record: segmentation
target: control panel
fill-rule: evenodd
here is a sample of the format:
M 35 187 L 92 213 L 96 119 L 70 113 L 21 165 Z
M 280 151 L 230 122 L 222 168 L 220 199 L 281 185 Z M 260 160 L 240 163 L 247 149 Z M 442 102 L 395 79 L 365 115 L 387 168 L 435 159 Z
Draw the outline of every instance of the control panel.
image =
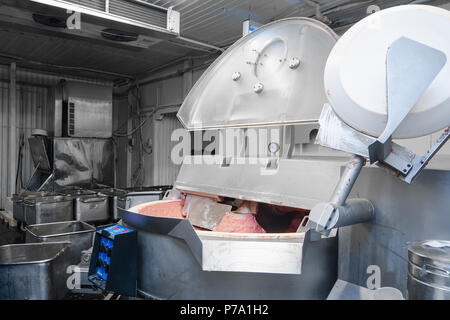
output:
M 88 276 L 89 280 L 102 290 L 130 296 L 136 296 L 136 286 L 137 232 L 129 228 L 116 224 L 98 227 L 95 237 Z

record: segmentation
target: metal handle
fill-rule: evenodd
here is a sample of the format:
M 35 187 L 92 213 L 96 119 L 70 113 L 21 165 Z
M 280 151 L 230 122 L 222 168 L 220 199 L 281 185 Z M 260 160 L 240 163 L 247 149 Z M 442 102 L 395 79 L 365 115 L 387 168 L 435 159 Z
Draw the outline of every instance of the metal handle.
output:
M 89 203 L 102 202 L 106 200 L 106 198 L 91 198 L 87 199 L 80 199 L 80 202 L 85 203 Z
M 450 277 L 450 273 L 449 271 L 432 265 L 426 264 L 422 266 L 422 273 L 431 273 L 437 275 L 448 277 Z

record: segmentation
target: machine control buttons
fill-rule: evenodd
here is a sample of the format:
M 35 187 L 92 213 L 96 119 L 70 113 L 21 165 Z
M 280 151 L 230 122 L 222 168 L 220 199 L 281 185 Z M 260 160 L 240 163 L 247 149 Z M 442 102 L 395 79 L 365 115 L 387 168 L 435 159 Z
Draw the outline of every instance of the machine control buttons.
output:
M 108 226 L 98 227 L 93 247 L 88 275 L 88 279 L 102 290 L 109 292 L 115 292 L 130 296 L 135 296 L 136 292 L 137 253 L 137 231 L 115 224 Z

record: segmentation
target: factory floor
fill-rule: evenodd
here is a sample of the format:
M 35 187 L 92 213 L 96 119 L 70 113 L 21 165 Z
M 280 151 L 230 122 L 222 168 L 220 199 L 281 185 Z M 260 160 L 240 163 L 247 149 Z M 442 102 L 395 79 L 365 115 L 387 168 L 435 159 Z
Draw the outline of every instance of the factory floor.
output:
M 14 227 L 10 227 L 5 221 L 0 219 L 0 246 L 3 245 L 12 244 L 23 243 L 24 241 L 24 233 L 19 230 L 18 228 Z
M 4 220 L 0 219 L 0 246 L 4 245 L 24 243 L 25 239 L 24 234 L 18 227 L 12 227 Z M 64 298 L 64 300 L 113 300 L 117 299 L 117 297 L 100 293 L 75 293 L 69 292 Z

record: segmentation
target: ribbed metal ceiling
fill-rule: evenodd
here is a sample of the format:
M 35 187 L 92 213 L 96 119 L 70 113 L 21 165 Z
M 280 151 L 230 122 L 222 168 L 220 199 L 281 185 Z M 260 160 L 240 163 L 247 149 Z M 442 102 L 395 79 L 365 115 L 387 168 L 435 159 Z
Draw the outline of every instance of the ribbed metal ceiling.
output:
M 23 28 L 3 17 L 0 21 L 0 63 L 13 57 L 18 59 L 19 63 L 25 64 L 29 67 L 33 67 L 30 61 L 42 63 L 42 68 L 59 65 L 82 73 L 88 69 L 94 69 L 116 74 L 121 74 L 133 77 L 173 60 L 186 56 L 204 55 L 206 53 L 187 46 L 181 46 L 166 40 L 154 44 L 147 49 L 99 41 L 87 41 L 74 39 L 62 34 L 47 34 L 39 33 L 32 28 Z M 238 39 L 242 34 L 242 21 L 249 19 L 264 24 L 278 19 L 295 16 L 308 16 L 313 17 L 317 14 L 315 4 L 320 4 L 320 10 L 337 26 L 348 24 L 352 17 L 363 18 L 366 14 L 365 10 L 369 5 L 382 3 L 381 7 L 397 4 L 411 2 L 407 0 L 379 1 L 317 0 L 159 0 L 139 0 L 148 2 L 164 8 L 172 7 L 181 13 L 181 36 L 197 40 L 209 44 L 222 47 L 229 45 Z M 105 0 L 89 0 L 90 6 L 102 6 Z M 129 0 L 110 0 L 110 5 L 116 6 Z M 437 4 L 450 1 L 430 1 Z M 71 0 L 83 3 L 88 0 Z M 0 0 L 0 4 L 5 1 L 12 2 L 9 0 Z M 4 7 L 0 5 L 0 15 Z

